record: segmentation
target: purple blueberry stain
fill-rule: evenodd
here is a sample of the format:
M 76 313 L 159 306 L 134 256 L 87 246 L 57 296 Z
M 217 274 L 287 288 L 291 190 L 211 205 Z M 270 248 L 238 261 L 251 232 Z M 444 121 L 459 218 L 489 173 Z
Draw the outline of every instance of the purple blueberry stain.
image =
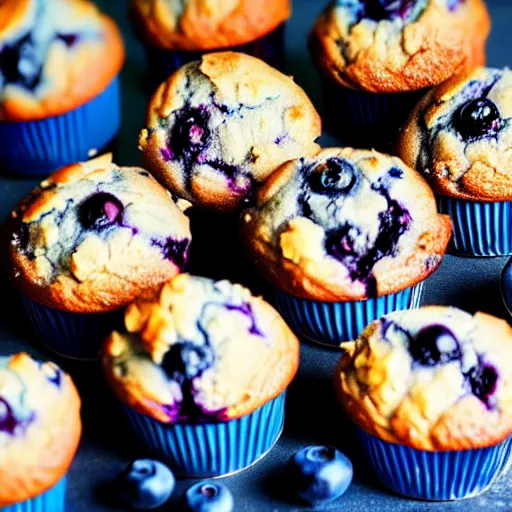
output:
M 248 330 L 250 334 L 259 336 L 263 336 L 263 332 L 257 327 L 255 316 L 251 304 L 245 302 L 239 305 L 230 304 L 226 304 L 226 308 L 230 311 L 237 311 L 241 313 L 249 318 L 251 323 Z
M 188 258 L 190 243 L 189 239 L 176 240 L 170 236 L 166 241 L 152 240 L 151 245 L 161 248 L 164 258 L 171 261 L 182 270 L 185 268 Z
M 79 216 L 80 222 L 84 228 L 91 229 L 99 231 L 121 222 L 124 209 L 123 205 L 119 199 L 108 193 L 100 192 L 91 196 L 79 205 Z
M 354 19 L 358 22 L 365 18 L 373 20 L 378 22 L 384 20 L 402 19 L 406 22 L 412 21 L 419 16 L 427 4 L 427 0 L 337 0 L 337 5 L 348 8 L 352 12 Z
M 33 420 L 35 416 L 33 412 L 27 419 L 17 419 L 15 415 L 12 407 L 6 399 L 0 396 L 0 432 L 4 432 L 12 436 L 15 435 L 20 428 L 23 429 L 27 427 Z
M 65 43 L 65 45 L 69 48 L 73 47 L 78 42 L 79 38 L 78 34 L 66 33 L 67 34 L 62 33 L 61 34 L 57 34 L 57 38 Z
M 34 44 L 31 33 L 28 33 L 12 44 L 5 44 L 0 51 L 0 72 L 3 76 L 4 80 L 4 84 L 16 84 L 33 91 L 40 83 L 43 62 Z
M 173 155 L 171 151 L 167 148 L 161 148 L 160 151 L 161 155 L 165 162 L 169 162 L 173 160 Z

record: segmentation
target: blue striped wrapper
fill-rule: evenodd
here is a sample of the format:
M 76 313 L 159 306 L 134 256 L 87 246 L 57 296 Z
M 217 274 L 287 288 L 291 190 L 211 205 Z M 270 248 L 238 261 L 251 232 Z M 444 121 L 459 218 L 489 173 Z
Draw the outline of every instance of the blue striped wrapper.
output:
M 422 89 L 418 91 L 397 93 L 375 93 L 353 90 L 332 82 L 329 78 L 322 77 L 324 93 L 324 116 L 326 127 L 330 133 L 336 137 L 345 145 L 358 148 L 368 149 L 372 148 L 389 153 L 400 129 L 407 119 L 412 110 L 428 89 Z
M 58 116 L 35 121 L 21 122 L 0 122 L 0 167 L 8 173 L 26 175 L 46 175 L 66 165 L 86 160 L 90 157 L 89 152 L 94 149 L 100 152 L 114 140 L 119 130 L 121 119 L 119 81 L 117 76 L 110 85 L 98 96 L 74 110 Z
M 118 311 L 108 313 L 88 314 L 69 313 L 41 305 L 21 295 L 21 303 L 30 320 L 39 341 L 52 351 L 64 357 L 82 360 L 97 360 L 99 356 L 99 350 L 109 333 L 122 328 L 123 318 L 122 312 Z
M 277 291 L 275 297 L 276 307 L 292 329 L 299 336 L 321 344 L 337 347 L 342 342 L 356 339 L 368 324 L 384 315 L 398 310 L 415 309 L 420 306 L 423 283 L 396 293 L 364 301 L 344 302 L 325 302 L 299 298 Z
M 64 477 L 54 486 L 42 494 L 29 500 L 5 507 L 0 509 L 3 512 L 65 512 L 66 478 Z
M 512 234 L 511 225 L 512 215 L 511 210 L 512 202 L 475 202 L 456 199 L 445 196 L 437 196 L 438 209 L 440 213 L 448 214 L 451 218 L 453 227 L 453 237 L 449 248 L 449 252 L 460 255 L 471 256 L 503 256 L 512 254 Z
M 512 447 L 512 437 L 497 445 L 485 448 L 471 450 L 434 452 L 418 450 L 381 440 L 358 429 L 362 442 L 365 455 L 376 476 L 387 487 L 398 494 L 417 499 L 438 501 L 453 500 L 473 497 L 487 490 L 508 468 L 511 461 Z
M 218 423 L 190 424 L 165 424 L 135 411 L 123 404 L 123 410 L 128 419 L 129 425 L 143 449 L 149 454 L 166 462 L 173 471 L 180 476 L 201 478 L 227 476 L 250 466 L 267 454 L 279 438 L 284 425 L 285 401 L 285 392 L 252 413 L 241 418 Z
M 283 23 L 273 31 L 261 38 L 249 43 L 235 47 L 218 49 L 205 51 L 187 51 L 165 50 L 149 46 L 145 46 L 148 65 L 150 87 L 152 92 L 163 82 L 167 80 L 177 69 L 186 64 L 200 59 L 202 55 L 209 53 L 220 51 L 230 51 L 239 52 L 254 56 L 266 62 L 270 65 L 280 70 L 284 69 L 284 46 L 285 24 Z

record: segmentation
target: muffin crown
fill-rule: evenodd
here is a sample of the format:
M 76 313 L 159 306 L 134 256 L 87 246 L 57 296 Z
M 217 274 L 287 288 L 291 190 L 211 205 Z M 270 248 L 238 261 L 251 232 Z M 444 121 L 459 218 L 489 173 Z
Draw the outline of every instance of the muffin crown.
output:
M 398 152 L 403 159 L 422 173 L 429 180 L 435 191 L 441 194 L 461 199 L 479 201 L 510 201 L 512 197 L 512 72 L 507 69 L 478 68 L 470 73 L 454 78 L 428 93 L 415 109 L 402 131 L 398 145 Z
M 67 471 L 75 455 L 81 434 L 80 401 L 76 388 L 70 378 L 53 363 L 40 363 L 33 360 L 26 354 L 21 353 L 13 356 L 0 358 L 0 445 L 1 449 L 0 466 L 1 485 L 0 490 L 0 506 L 7 506 L 30 499 L 44 492 L 55 485 Z
M 330 301 L 350 301 L 385 295 L 402 290 L 424 279 L 437 268 L 446 249 L 451 233 L 450 218 L 438 214 L 432 192 L 421 177 L 397 158 L 387 156 L 373 151 L 331 148 L 323 150 L 312 158 L 302 158 L 283 164 L 267 181 L 260 191 L 255 207 L 247 210 L 242 215 L 242 237 L 261 269 L 275 286 L 290 294 L 303 298 Z
M 322 134 L 320 118 L 303 90 L 287 77 L 258 59 L 239 53 L 224 52 L 205 55 L 201 61 L 191 63 L 182 67 L 161 85 L 151 100 L 147 114 L 147 128 L 142 131 L 138 142 L 150 169 L 160 181 L 172 191 L 197 205 L 227 211 L 235 210 L 271 172 L 283 162 L 301 155 L 314 153 L 319 149 L 314 140 Z
M 154 0 L 132 0 L 132 9 L 137 26 L 141 29 L 142 36 L 148 44 L 161 48 L 177 50 L 207 50 L 229 48 L 254 41 L 268 34 L 289 17 L 291 8 L 290 0 Z
M 364 430 L 384 440 L 422 450 L 437 451 L 471 449 L 491 446 L 505 440 L 512 431 L 512 328 L 503 320 L 481 313 L 471 315 L 454 308 L 430 306 L 415 310 L 392 313 L 370 324 L 356 341 L 342 344 L 346 351 L 336 376 L 336 383 L 342 403 L 350 417 Z
M 113 21 L 99 12 L 93 4 L 85 0 L 4 0 L 0 8 L 0 121 L 30 121 L 59 115 L 79 107 L 102 92 L 114 78 L 122 67 L 124 56 L 124 48 L 119 31 Z
M 322 72 L 335 82 L 347 87 L 371 92 L 392 93 L 421 89 L 442 83 L 455 74 L 485 62 L 485 44 L 490 28 L 489 15 L 482 0 L 400 0 L 393 2 L 384 2 L 377 0 L 338 0 L 331 3 L 318 19 L 311 35 L 310 44 L 314 60 Z
M 16 286 L 31 299 L 53 308 L 71 312 L 104 312 L 113 310 L 127 304 L 140 295 L 152 294 L 161 284 L 181 270 L 186 263 L 191 236 L 188 219 L 178 208 L 168 193 L 144 169 L 132 167 L 119 167 L 112 163 L 112 156 L 108 154 L 84 163 L 73 164 L 53 174 L 22 202 L 18 210 L 14 211 L 11 245 L 12 275 Z
M 253 297 L 248 290 L 239 285 L 181 274 L 163 286 L 159 296 L 147 301 L 139 300 L 128 308 L 125 315 L 126 333 L 113 332 L 104 347 L 103 364 L 108 381 L 120 399 L 138 411 L 164 423 L 185 423 L 225 421 L 247 415 L 283 392 L 297 371 L 299 351 L 298 340 L 273 308 L 260 298 Z

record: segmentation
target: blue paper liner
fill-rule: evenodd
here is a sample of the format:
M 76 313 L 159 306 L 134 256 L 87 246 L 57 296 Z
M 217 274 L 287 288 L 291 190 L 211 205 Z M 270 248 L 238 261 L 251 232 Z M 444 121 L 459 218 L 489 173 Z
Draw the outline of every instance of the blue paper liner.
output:
M 411 92 L 393 93 L 374 93 L 359 91 L 344 87 L 327 78 L 322 77 L 324 93 L 324 118 L 326 127 L 330 133 L 339 139 L 344 145 L 364 149 L 375 149 L 389 153 L 398 135 L 400 129 L 406 121 L 412 110 L 428 89 L 423 89 Z
M 440 213 L 448 214 L 452 219 L 453 235 L 448 251 L 458 255 L 486 257 L 512 255 L 512 232 L 511 228 L 512 216 L 512 202 L 475 202 L 456 199 L 445 196 L 437 196 L 438 209 Z
M 511 460 L 512 450 L 512 437 L 497 445 L 486 448 L 469 450 L 432 452 L 419 450 L 381 440 L 358 429 L 362 442 L 365 455 L 376 476 L 386 487 L 399 494 L 416 499 L 442 501 L 454 500 L 473 497 L 485 491 L 507 470 Z
M 318 343 L 337 348 L 341 342 L 355 340 L 368 324 L 386 314 L 400 310 L 415 309 L 420 306 L 423 283 L 396 293 L 364 301 L 344 302 L 325 302 L 299 298 L 290 295 L 276 290 L 275 301 L 278 310 L 297 335 Z
M 63 477 L 58 483 L 44 493 L 29 500 L 5 507 L 0 509 L 3 512 L 65 512 L 66 477 Z
M 108 313 L 88 314 L 69 313 L 41 305 L 21 295 L 21 302 L 31 322 L 39 341 L 52 351 L 64 357 L 83 360 L 97 360 L 99 356 L 99 350 L 109 333 L 122 328 L 123 316 L 122 312 L 118 311 Z
M 209 53 L 221 51 L 231 51 L 245 53 L 256 57 L 266 62 L 270 65 L 280 70 L 284 69 L 284 45 L 285 25 L 284 23 L 265 36 L 250 43 L 234 47 L 203 51 L 187 51 L 165 50 L 145 45 L 149 74 L 149 84 L 152 93 L 162 82 L 167 80 L 177 69 L 186 64 L 200 59 L 202 55 Z
M 104 91 L 93 99 L 74 110 L 58 116 L 35 121 L 21 122 L 0 122 L 0 167 L 9 173 L 24 175 L 46 175 L 64 166 L 89 159 L 91 149 L 100 152 L 114 140 L 120 127 L 121 117 L 119 83 L 117 76 Z
M 286 391 L 252 413 L 241 418 L 218 423 L 190 424 L 165 424 L 135 411 L 123 404 L 123 410 L 128 419 L 130 427 L 142 448 L 150 455 L 166 462 L 175 473 L 181 476 L 202 478 L 226 476 L 242 470 L 254 464 L 270 451 L 279 438 L 284 425 L 285 401 Z

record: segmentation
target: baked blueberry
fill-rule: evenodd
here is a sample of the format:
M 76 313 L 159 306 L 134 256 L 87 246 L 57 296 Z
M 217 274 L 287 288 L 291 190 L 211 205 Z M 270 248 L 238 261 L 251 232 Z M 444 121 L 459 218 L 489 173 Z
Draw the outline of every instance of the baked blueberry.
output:
M 187 489 L 184 499 L 185 505 L 185 510 L 189 512 L 231 512 L 234 508 L 234 503 L 232 495 L 227 487 L 218 483 L 200 482 Z
M 425 366 L 434 366 L 438 364 L 445 364 L 451 361 L 461 359 L 461 353 L 459 344 L 454 334 L 447 327 L 440 325 L 434 325 L 421 329 L 416 336 L 410 340 L 409 347 L 409 351 L 415 362 Z
M 14 83 L 22 85 L 31 90 L 39 84 L 42 65 L 37 56 L 32 39 L 31 34 L 27 34 L 13 45 L 6 45 L 0 52 L 0 71 L 3 75 L 6 83 Z
M 309 446 L 296 453 L 290 460 L 288 468 L 288 475 L 295 494 L 300 498 L 311 505 L 315 505 L 337 499 L 345 493 L 351 483 L 353 475 L 353 469 L 351 461 L 343 454 L 331 446 Z
M 122 204 L 114 195 L 107 193 L 97 193 L 92 196 L 82 203 L 79 208 L 80 212 L 80 223 L 87 229 L 101 230 L 120 221 L 124 209 Z
M 13 435 L 18 423 L 14 416 L 12 408 L 10 404 L 4 399 L 0 397 L 0 431 Z
M 316 168 L 310 176 L 310 186 L 312 191 L 318 193 L 332 195 L 340 193 L 348 193 L 356 182 L 356 172 L 352 164 L 346 160 L 333 158 L 326 161 L 319 171 Z
M 119 476 L 117 480 L 117 490 L 121 499 L 124 503 L 132 508 L 142 510 L 147 510 L 159 507 L 165 503 L 170 497 L 175 487 L 175 479 L 173 474 L 169 468 L 160 462 L 148 459 L 140 459 L 132 462 L 126 468 Z
M 190 380 L 201 375 L 203 371 L 210 367 L 213 362 L 213 353 L 210 347 L 206 345 L 203 346 L 186 341 L 185 342 L 174 344 L 165 356 L 162 365 L 168 375 L 179 382 L 186 380 Z
M 186 108 L 181 111 L 177 116 L 176 120 L 169 137 L 169 143 L 172 153 L 175 158 L 185 157 L 185 159 L 193 159 L 197 156 L 209 138 L 208 117 L 206 107 L 199 107 L 194 109 Z
M 495 103 L 487 98 L 477 98 L 469 101 L 463 104 L 456 112 L 454 120 L 454 124 L 457 130 L 464 139 L 469 139 L 482 137 L 486 135 L 493 135 L 500 128 L 501 122 L 501 118 L 500 113 Z
M 477 366 L 472 369 L 469 374 L 469 382 L 471 387 L 472 393 L 485 403 L 488 405 L 491 397 L 495 391 L 498 378 L 497 370 L 491 365 L 487 364 Z

